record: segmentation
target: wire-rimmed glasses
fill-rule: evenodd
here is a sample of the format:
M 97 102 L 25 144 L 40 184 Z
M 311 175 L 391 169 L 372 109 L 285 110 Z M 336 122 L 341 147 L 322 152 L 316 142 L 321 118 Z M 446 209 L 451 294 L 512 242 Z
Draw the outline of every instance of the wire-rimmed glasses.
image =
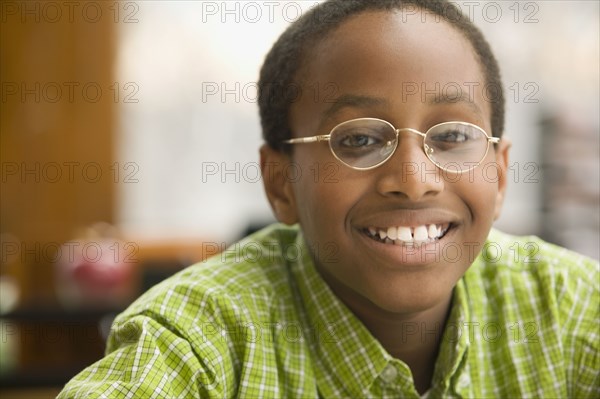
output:
M 500 138 L 490 136 L 480 127 L 470 123 L 457 121 L 445 122 L 434 125 L 424 133 L 412 128 L 397 129 L 390 123 L 384 120 L 375 118 L 359 118 L 343 122 L 334 127 L 329 134 L 289 139 L 283 142 L 289 144 L 297 144 L 328 141 L 330 149 L 336 159 L 351 168 L 359 170 L 367 170 L 375 168 L 381 165 L 391 158 L 398 145 L 399 133 L 405 131 L 414 133 L 423 137 L 423 149 L 427 157 L 439 168 L 447 172 L 460 173 L 471 170 L 479 165 L 487 155 L 490 143 L 499 143 Z

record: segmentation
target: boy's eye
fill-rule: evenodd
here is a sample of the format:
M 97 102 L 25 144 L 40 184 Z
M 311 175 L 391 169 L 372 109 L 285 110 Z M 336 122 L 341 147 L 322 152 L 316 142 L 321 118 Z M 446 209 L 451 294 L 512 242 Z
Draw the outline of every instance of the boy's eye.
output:
M 377 142 L 372 137 L 364 135 L 352 135 L 344 138 L 341 142 L 342 145 L 349 147 L 361 147 L 371 145 Z
M 362 148 L 375 145 L 381 141 L 379 137 L 371 132 L 363 131 L 357 131 L 355 132 L 346 132 L 340 135 L 340 139 L 338 140 L 339 146 L 349 148 L 349 149 L 356 148 Z
M 457 130 L 442 132 L 432 135 L 431 140 L 435 142 L 447 143 L 449 144 L 466 142 L 472 138 L 470 134 L 466 132 L 462 132 Z

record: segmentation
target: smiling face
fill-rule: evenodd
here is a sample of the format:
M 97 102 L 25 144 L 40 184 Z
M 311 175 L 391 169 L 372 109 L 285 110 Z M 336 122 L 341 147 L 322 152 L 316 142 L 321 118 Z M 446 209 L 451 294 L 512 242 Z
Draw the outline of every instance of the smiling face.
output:
M 301 172 L 298 178 L 265 181 L 268 196 L 279 220 L 288 223 L 300 222 L 308 246 L 312 249 L 316 267 L 339 297 L 350 306 L 374 306 L 387 312 L 408 313 L 424 311 L 448 301 L 453 288 L 481 249 L 502 202 L 508 146 L 504 139 L 496 149 L 491 147 L 481 165 L 472 171 L 458 175 L 441 171 L 424 154 L 422 136 L 409 131 L 400 131 L 396 151 L 386 163 L 369 170 L 355 170 L 335 160 L 326 142 L 295 144 L 290 162 L 295 163 Z M 338 124 L 356 118 L 377 118 L 387 121 L 397 128 L 409 128 L 424 132 L 436 124 L 452 121 L 468 122 L 490 132 L 491 107 L 483 96 L 484 77 L 471 45 L 458 31 L 445 21 L 436 21 L 430 15 L 424 23 L 418 13 L 408 16 L 393 12 L 369 12 L 356 15 L 347 20 L 310 51 L 309 60 L 299 76 L 303 84 L 303 96 L 291 107 L 290 126 L 295 138 L 328 134 Z M 265 147 L 261 151 L 263 165 L 267 162 L 282 164 L 287 157 Z M 326 253 L 322 248 L 336 248 L 336 254 Z

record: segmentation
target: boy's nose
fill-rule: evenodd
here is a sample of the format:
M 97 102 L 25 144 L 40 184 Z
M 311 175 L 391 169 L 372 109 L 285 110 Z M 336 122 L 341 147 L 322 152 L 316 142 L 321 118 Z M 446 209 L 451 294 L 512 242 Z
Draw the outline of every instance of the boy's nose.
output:
M 391 158 L 384 164 L 380 166 L 377 185 L 377 189 L 383 196 L 389 196 L 404 197 L 412 201 L 419 201 L 425 197 L 435 195 L 443 190 L 444 186 L 444 182 L 441 174 L 441 170 L 434 165 L 425 154 L 423 148 L 423 137 L 406 132 L 405 134 L 400 134 L 397 148 Z

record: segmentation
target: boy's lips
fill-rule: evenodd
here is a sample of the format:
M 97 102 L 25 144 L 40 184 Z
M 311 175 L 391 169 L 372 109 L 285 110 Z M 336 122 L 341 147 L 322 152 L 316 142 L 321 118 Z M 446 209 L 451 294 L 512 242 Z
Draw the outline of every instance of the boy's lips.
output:
M 415 240 L 413 235 L 412 241 L 399 239 L 392 240 L 388 237 L 382 239 L 379 230 L 374 236 L 368 228 L 358 229 L 358 233 L 362 237 L 362 241 L 374 252 L 371 252 L 371 259 L 379 259 L 394 268 L 400 267 L 402 269 L 416 267 L 419 269 L 427 265 L 436 264 L 443 260 L 445 264 L 447 259 L 453 255 L 448 251 L 447 246 L 456 247 L 453 243 L 456 233 L 460 228 L 460 224 L 450 223 L 436 226 L 436 236 L 422 240 Z M 441 228 L 440 234 L 437 234 L 439 228 Z M 451 262 L 457 259 L 450 259 Z
M 383 245 L 390 248 L 407 248 L 411 250 L 425 249 L 432 245 L 439 244 L 450 232 L 460 225 L 460 218 L 454 213 L 437 207 L 425 209 L 395 209 L 387 212 L 383 212 L 373 215 L 361 222 L 358 228 L 361 235 L 377 246 Z

